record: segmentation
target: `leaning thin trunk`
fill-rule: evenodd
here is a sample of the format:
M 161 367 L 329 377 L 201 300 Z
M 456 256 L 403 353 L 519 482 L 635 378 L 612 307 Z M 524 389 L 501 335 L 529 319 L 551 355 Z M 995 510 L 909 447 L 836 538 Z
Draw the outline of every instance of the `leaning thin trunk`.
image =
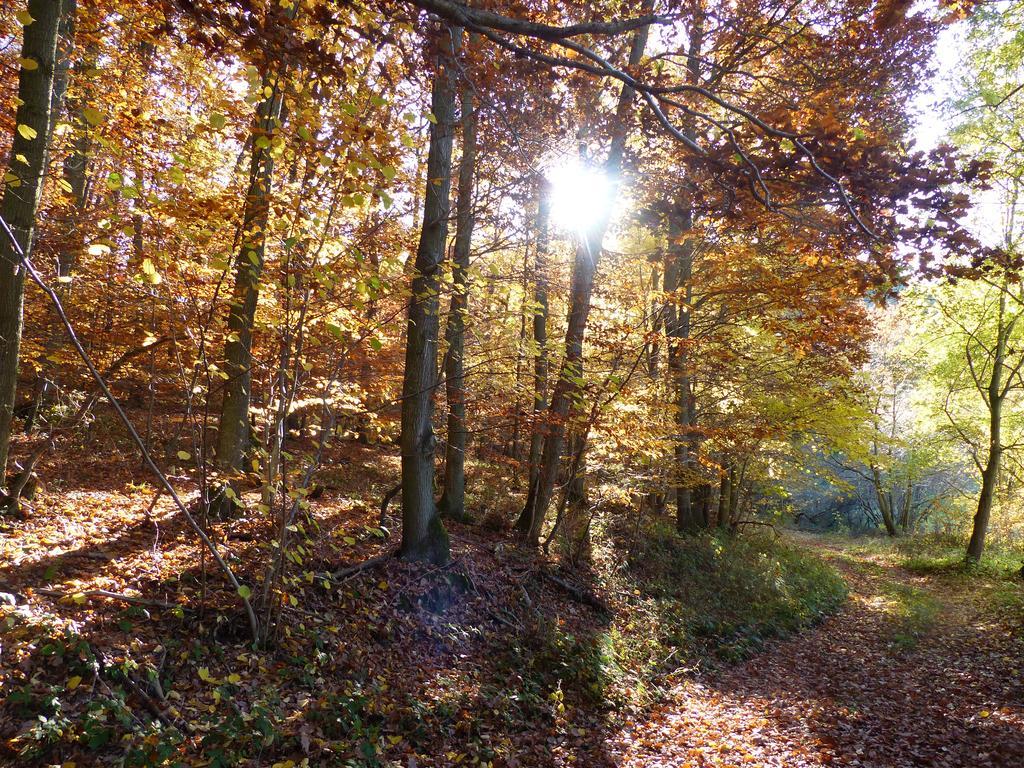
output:
M 402 401 L 401 442 L 403 519 L 401 554 L 406 559 L 445 563 L 449 556 L 449 541 L 433 498 L 435 438 L 432 425 L 433 393 L 437 383 L 438 292 L 440 273 L 446 248 L 449 218 L 453 135 L 455 131 L 455 103 L 457 96 L 455 56 L 461 41 L 461 27 L 443 27 L 439 39 L 440 54 L 432 86 L 432 112 L 436 120 L 431 124 L 428 154 L 422 229 L 414 265 L 414 277 L 409 301 L 405 366 Z
M 594 277 L 608 224 L 607 215 L 588 232 L 582 235 L 575 254 L 565 346 L 565 355 L 548 410 L 549 430 L 545 440 L 532 508 L 523 510 L 531 523 L 525 527 L 527 541 L 537 544 L 553 493 L 565 440 L 566 421 L 572 404 L 579 400 L 582 393 L 583 342 L 590 309 Z M 613 125 L 613 137 L 604 169 L 609 178 L 616 179 L 620 175 L 627 134 L 629 113 L 636 93 L 632 87 L 624 85 L 620 93 Z M 647 42 L 648 26 L 637 29 L 630 51 L 628 65 L 633 68 L 639 65 Z M 652 2 L 644 2 L 644 10 L 649 12 Z
M 544 434 L 542 418 L 547 405 L 548 374 L 549 366 L 547 350 L 548 292 L 547 262 L 549 245 L 550 189 L 546 182 L 540 182 L 536 227 L 537 242 L 535 247 L 533 335 L 534 347 L 534 396 L 532 428 L 529 458 L 529 481 L 526 503 L 517 523 L 517 529 L 524 533 L 529 530 L 535 502 Z
M 465 518 L 465 455 L 467 440 L 464 370 L 464 328 L 468 304 L 468 274 L 474 220 L 473 209 L 473 196 L 476 150 L 476 114 L 474 106 L 472 85 L 467 81 L 462 88 L 461 100 L 462 154 L 459 172 L 453 271 L 453 288 L 446 328 L 447 353 L 446 360 L 446 393 L 448 405 L 448 415 L 444 489 L 439 506 L 442 515 L 460 519 Z
M 35 21 L 23 27 L 22 60 L 35 62 L 34 68 L 22 66 L 19 72 L 18 105 L 5 189 L 0 206 L 0 214 L 27 257 L 31 257 L 37 217 L 47 163 L 48 138 L 57 105 L 52 104 L 57 52 L 58 28 L 60 24 L 62 3 L 55 0 L 30 0 L 27 10 Z M 23 316 L 25 271 L 13 246 L 5 235 L 0 235 L 0 483 L 5 479 L 18 374 L 20 346 L 23 328 Z

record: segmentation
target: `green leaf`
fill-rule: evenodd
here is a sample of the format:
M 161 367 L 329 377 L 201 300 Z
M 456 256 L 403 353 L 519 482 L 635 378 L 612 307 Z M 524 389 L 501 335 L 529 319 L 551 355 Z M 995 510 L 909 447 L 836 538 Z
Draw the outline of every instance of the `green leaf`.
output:
M 89 124 L 93 126 L 97 126 L 103 122 L 105 118 L 103 114 L 98 110 L 92 107 L 87 107 L 82 110 L 82 115 Z
M 241 585 L 237 590 L 240 597 L 246 600 L 250 598 L 252 594 L 251 589 L 245 585 Z
M 210 124 L 213 129 L 220 130 L 226 126 L 227 120 L 225 115 L 218 113 L 213 113 L 210 117 Z

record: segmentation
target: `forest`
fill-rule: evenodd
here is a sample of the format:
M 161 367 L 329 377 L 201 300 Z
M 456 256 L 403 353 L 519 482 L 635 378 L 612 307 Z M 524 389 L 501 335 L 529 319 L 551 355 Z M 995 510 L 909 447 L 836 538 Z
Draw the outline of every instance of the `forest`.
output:
M 1024 192 L 1024 1 L 996 0 L 1 0 L 0 14 L 0 765 L 303 768 L 778 766 L 1024 766 Z

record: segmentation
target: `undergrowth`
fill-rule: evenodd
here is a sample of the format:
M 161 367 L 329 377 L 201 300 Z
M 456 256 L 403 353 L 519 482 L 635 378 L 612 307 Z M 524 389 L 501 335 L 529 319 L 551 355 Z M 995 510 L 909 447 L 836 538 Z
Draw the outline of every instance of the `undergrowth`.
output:
M 988 545 L 980 562 L 969 565 L 965 559 L 967 542 L 965 538 L 950 536 L 919 535 L 900 539 L 896 544 L 896 551 L 902 559 L 901 565 L 911 571 L 924 574 L 970 575 L 974 574 L 995 578 L 1003 578 L 1016 575 L 1024 564 L 1024 548 L 993 542 Z
M 736 535 L 720 532 L 681 536 L 666 524 L 653 528 L 634 545 L 616 579 L 630 594 L 631 612 L 617 639 L 621 665 L 632 670 L 637 677 L 651 679 L 672 672 L 740 660 L 761 649 L 767 641 L 786 635 L 814 623 L 836 610 L 847 597 L 846 585 L 836 571 L 816 556 L 771 535 L 758 533 Z

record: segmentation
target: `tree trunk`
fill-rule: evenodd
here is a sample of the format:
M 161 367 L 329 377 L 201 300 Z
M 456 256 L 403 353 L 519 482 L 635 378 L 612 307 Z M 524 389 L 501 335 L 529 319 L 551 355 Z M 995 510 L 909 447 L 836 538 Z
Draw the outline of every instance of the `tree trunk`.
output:
M 666 278 L 665 290 L 670 311 L 666 313 L 666 327 L 670 378 L 675 388 L 677 434 L 675 439 L 677 527 L 680 531 L 697 527 L 691 499 L 690 478 L 696 451 L 692 451 L 692 419 L 693 415 L 689 347 L 692 320 L 691 313 L 693 261 L 695 246 L 691 233 L 694 221 L 693 211 L 687 192 L 681 192 L 678 208 L 669 215 L 668 262 L 665 272 Z M 700 53 L 703 42 L 703 18 L 697 13 L 690 30 L 687 60 L 687 81 L 694 85 L 699 84 L 701 64 Z M 691 140 L 695 139 L 695 132 L 689 119 L 683 130 Z
M 571 407 L 582 395 L 583 342 L 590 309 L 590 302 L 597 265 L 603 246 L 603 239 L 609 223 L 607 215 L 588 232 L 582 234 L 575 253 L 565 345 L 565 355 L 548 410 L 548 433 L 544 442 L 533 507 L 523 509 L 530 524 L 525 527 L 527 541 L 534 544 L 538 542 L 546 513 L 552 498 L 565 440 L 566 421 Z M 628 127 L 627 122 L 636 91 L 625 84 L 621 89 L 612 128 L 613 136 L 604 169 L 610 179 L 617 179 L 621 171 Z M 635 33 L 627 65 L 635 68 L 641 61 L 648 37 L 648 26 L 643 26 Z M 653 3 L 649 0 L 643 3 L 643 12 L 648 12 Z
M 656 298 L 652 298 L 650 304 L 651 326 L 651 339 L 647 345 L 648 375 L 652 380 L 657 380 L 659 373 L 660 345 L 659 337 L 662 332 L 665 312 L 665 308 Z M 653 294 L 663 289 L 661 273 L 659 266 L 656 262 L 652 267 L 650 282 L 650 289 Z
M 87 167 L 92 145 L 92 126 L 86 118 L 84 111 L 88 105 L 88 99 L 83 95 L 87 90 L 84 84 L 88 72 L 95 67 L 94 52 L 87 49 L 85 58 L 74 67 L 75 89 L 79 94 L 69 103 L 69 117 L 73 132 L 71 151 L 65 159 L 63 165 L 63 175 L 70 188 L 74 206 L 73 219 L 68 229 L 73 239 L 69 249 L 64 249 L 58 256 L 58 275 L 62 278 L 70 278 L 77 262 L 78 252 L 82 245 L 82 234 L 80 230 L 81 214 L 85 211 L 87 199 Z
M 283 102 L 283 72 L 265 74 L 263 80 L 264 93 L 269 93 L 257 107 L 253 126 L 249 182 L 244 204 L 240 248 L 235 260 L 235 270 L 224 359 L 224 395 L 219 420 L 216 451 L 218 470 L 229 475 L 240 471 L 250 440 L 249 414 L 252 382 L 252 337 L 259 294 L 259 284 L 264 264 L 274 168 L 273 143 L 280 127 Z M 288 18 L 293 18 L 298 8 L 297 2 L 288 13 Z M 218 502 L 219 511 L 225 511 L 225 502 Z
M 678 213 L 671 216 L 669 224 L 669 261 L 665 270 L 667 302 L 666 309 L 666 330 L 668 338 L 668 365 L 676 395 L 675 478 L 677 510 L 676 524 L 679 531 L 696 527 L 692 508 L 690 484 L 691 466 L 691 385 L 689 373 L 689 339 L 691 331 L 691 318 L 689 307 L 692 290 L 691 284 L 694 248 L 692 239 L 688 236 L 693 224 L 692 208 L 685 204 Z
M 547 397 L 549 364 L 547 350 L 548 292 L 547 262 L 549 247 L 550 189 L 546 181 L 541 181 L 538 192 L 538 205 L 536 221 L 536 237 L 534 277 L 534 298 L 535 304 L 532 327 L 535 350 L 534 367 L 534 396 L 531 440 L 528 463 L 529 467 L 529 480 L 526 503 L 516 525 L 517 530 L 527 534 L 530 527 L 535 501 L 545 429 L 542 423 L 543 414 L 547 406 Z
M 403 524 L 400 554 L 405 559 L 444 563 L 449 558 L 449 541 L 433 498 L 435 437 L 432 429 L 433 396 L 437 383 L 437 355 L 439 274 L 446 248 L 449 217 L 453 135 L 455 131 L 455 103 L 457 96 L 455 56 L 461 43 L 462 28 L 442 26 L 439 42 L 440 53 L 434 76 L 432 91 L 432 112 L 436 120 L 431 125 L 421 234 L 414 265 L 414 276 L 408 314 L 405 370 L 403 384 L 401 439 Z
M 1000 467 L 1003 448 L 1001 440 L 1002 406 L 1006 393 L 1002 385 L 1008 338 L 1011 327 L 1006 326 L 1006 285 L 1005 281 L 1000 293 L 996 346 L 991 375 L 987 391 L 987 402 L 989 409 L 989 449 L 985 467 L 982 473 L 982 485 L 966 557 L 967 563 L 978 563 L 982 556 L 1000 472 Z
M 34 21 L 23 27 L 22 59 L 36 62 L 36 68 L 21 67 L 19 73 L 18 106 L 5 188 L 0 207 L 0 214 L 27 258 L 31 256 L 39 204 L 47 165 L 48 139 L 58 105 L 52 103 L 56 65 L 58 30 L 61 19 L 62 2 L 58 0 L 30 0 L 27 9 Z M 20 346 L 23 328 L 23 316 L 25 271 L 10 239 L 3 232 L 0 236 L 0 483 L 5 479 L 18 374 Z
M 729 502 L 729 513 L 728 517 L 730 526 L 733 526 L 738 520 L 739 503 L 742 478 L 745 473 L 737 473 L 736 466 L 731 466 L 729 473 L 729 485 L 730 489 Z
M 723 475 L 720 482 L 717 526 L 723 529 L 728 528 L 730 522 L 729 518 L 732 471 L 731 466 Z
M 468 304 L 468 274 L 474 220 L 473 195 L 475 172 L 477 118 L 474 106 L 472 85 L 468 81 L 463 84 L 461 98 L 462 155 L 459 172 L 453 271 L 453 288 L 446 328 L 448 351 L 446 358 L 446 392 L 448 412 L 444 491 L 439 506 L 441 514 L 456 519 L 465 519 L 465 456 L 467 440 L 464 370 L 464 328 Z
M 882 479 L 880 471 L 877 467 L 872 466 L 872 474 L 876 497 L 877 502 L 886 532 L 891 537 L 895 537 L 898 533 L 891 506 L 890 497 L 886 494 L 882 485 Z

